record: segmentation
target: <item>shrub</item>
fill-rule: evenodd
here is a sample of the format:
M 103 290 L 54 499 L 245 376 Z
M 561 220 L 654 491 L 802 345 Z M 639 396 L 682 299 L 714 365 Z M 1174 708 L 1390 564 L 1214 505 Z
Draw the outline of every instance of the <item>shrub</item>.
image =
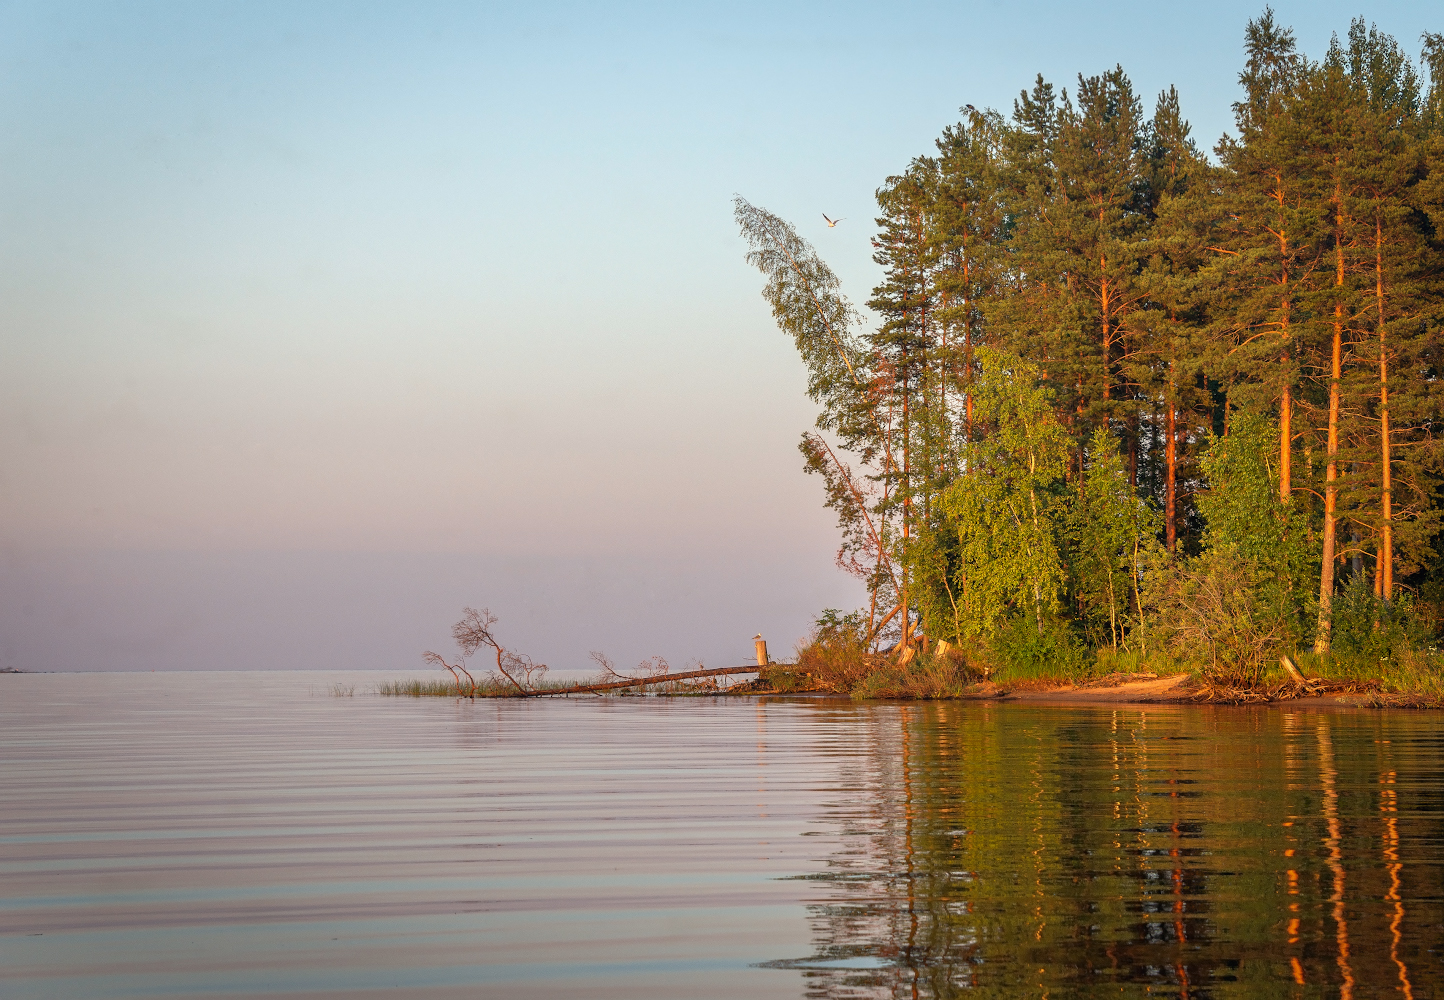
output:
M 1076 679 L 1089 673 L 1089 651 L 1065 620 L 1045 616 L 1041 623 L 1031 614 L 1019 614 L 1009 619 L 995 634 L 989 648 L 999 678 L 1011 680 L 1030 678 L 1053 677 Z
M 1355 578 L 1333 599 L 1332 606 L 1331 651 L 1340 658 L 1354 658 L 1375 663 L 1410 650 L 1428 646 L 1432 631 L 1415 611 L 1412 596 L 1405 594 L 1387 602 L 1375 596 L 1364 578 Z
M 900 698 L 929 700 L 961 697 L 969 686 L 987 677 L 991 672 L 991 665 L 976 655 L 971 656 L 953 648 L 943 655 L 924 655 L 913 658 L 906 664 L 888 662 L 874 670 L 860 680 L 852 691 L 854 699 L 879 699 Z
M 1265 663 L 1297 643 L 1299 632 L 1298 616 L 1288 585 L 1230 546 L 1210 548 L 1197 558 L 1158 566 L 1145 577 L 1144 602 L 1154 641 L 1181 659 L 1203 659 L 1207 676 L 1222 683 L 1237 684 L 1260 681 Z
M 799 685 L 790 690 L 819 689 L 849 694 L 863 678 L 882 662 L 882 658 L 869 653 L 866 644 L 867 623 L 860 611 L 844 615 L 836 609 L 827 609 L 816 619 L 810 639 L 796 650 L 796 664 L 792 671 L 798 677 L 783 682 Z

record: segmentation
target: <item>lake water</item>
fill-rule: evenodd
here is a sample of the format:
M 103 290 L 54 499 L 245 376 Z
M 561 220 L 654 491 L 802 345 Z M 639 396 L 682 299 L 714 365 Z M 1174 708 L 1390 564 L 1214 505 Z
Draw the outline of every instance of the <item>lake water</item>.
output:
M 1444 716 L 1432 713 L 1273 708 L 855 704 L 828 700 L 646 698 L 475 702 L 378 698 L 365 692 L 375 679 L 321 673 L 0 675 L 0 998 L 207 997 L 1313 997 L 1444 997 Z

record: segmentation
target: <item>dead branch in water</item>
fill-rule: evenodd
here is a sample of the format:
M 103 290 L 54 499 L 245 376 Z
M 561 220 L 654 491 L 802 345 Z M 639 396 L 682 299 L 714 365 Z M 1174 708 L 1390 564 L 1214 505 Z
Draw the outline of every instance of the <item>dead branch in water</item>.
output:
M 611 676 L 623 679 L 591 684 L 584 684 L 571 687 L 529 691 L 519 697 L 536 697 L 599 692 L 609 690 L 732 674 L 757 673 L 761 668 L 755 665 L 747 666 L 713 668 L 675 673 L 657 673 L 650 676 L 630 677 L 611 671 Z
M 640 663 L 637 669 L 640 673 L 630 674 L 622 673 L 616 669 L 614 663 L 603 652 L 593 650 L 589 656 L 602 670 L 601 681 L 633 681 L 639 678 L 663 678 L 670 673 L 670 665 L 662 656 L 655 656 Z
M 760 666 L 747 666 L 700 669 L 674 673 L 663 656 L 655 656 L 639 664 L 637 675 L 622 674 L 604 653 L 593 650 L 591 657 L 603 671 L 599 682 L 544 689 L 537 684 L 548 669 L 546 665 L 534 663 L 529 656 L 512 652 L 502 646 L 493 631 L 497 618 L 489 610 L 467 607 L 461 620 L 453 626 L 452 633 L 462 654 L 462 660 L 454 666 L 436 652 L 426 651 L 423 655 L 424 660 L 448 670 L 456 682 L 458 694 L 476 698 L 478 683 L 465 667 L 465 659 L 485 646 L 495 651 L 497 672 L 514 689 L 514 693 L 486 695 L 492 697 L 526 697 L 592 693 L 725 675 L 760 672 Z M 470 683 L 469 691 L 460 679 L 463 673 Z

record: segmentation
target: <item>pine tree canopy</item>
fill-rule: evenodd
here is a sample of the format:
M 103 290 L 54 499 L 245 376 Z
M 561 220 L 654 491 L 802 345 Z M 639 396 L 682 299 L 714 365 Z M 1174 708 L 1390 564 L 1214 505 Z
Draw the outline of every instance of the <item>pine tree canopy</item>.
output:
M 837 277 L 790 224 L 738 197 L 735 212 L 779 327 L 794 339 L 822 413 L 801 444 L 807 469 L 820 475 L 844 536 L 838 562 L 868 583 L 868 641 L 925 635 L 958 643 L 1030 620 L 1039 633 L 1062 622 L 1093 647 L 1147 642 L 1158 594 L 1202 593 L 1162 581 L 1234 562 L 1253 590 L 1247 606 L 1269 617 L 1268 636 L 1328 651 L 1335 594 L 1373 592 L 1377 600 L 1444 610 L 1444 449 L 1441 445 L 1440 335 L 1444 330 L 1444 34 L 1425 33 L 1416 52 L 1360 18 L 1316 60 L 1299 51 L 1294 34 L 1269 8 L 1244 28 L 1235 136 L 1219 139 L 1208 157 L 1196 142 L 1173 86 L 1147 104 L 1120 65 L 1057 87 L 1039 75 L 1006 113 L 967 106 L 933 145 L 879 185 L 873 252 L 883 276 L 866 301 L 866 318 L 842 296 Z

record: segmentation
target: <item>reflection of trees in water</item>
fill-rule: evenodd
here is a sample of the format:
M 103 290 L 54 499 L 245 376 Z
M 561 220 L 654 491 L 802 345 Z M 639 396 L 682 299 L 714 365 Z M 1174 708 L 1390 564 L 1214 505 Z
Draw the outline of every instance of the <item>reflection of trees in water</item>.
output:
M 816 877 L 827 899 L 811 908 L 816 955 L 800 962 L 809 997 L 1080 996 L 1378 996 L 1433 997 L 1444 987 L 1444 958 L 1437 952 L 1444 909 L 1439 757 L 1444 725 L 1430 716 L 1202 709 L 1036 710 L 1020 706 L 881 707 L 865 714 L 864 752 L 847 766 L 846 788 L 828 816 L 847 844 Z

